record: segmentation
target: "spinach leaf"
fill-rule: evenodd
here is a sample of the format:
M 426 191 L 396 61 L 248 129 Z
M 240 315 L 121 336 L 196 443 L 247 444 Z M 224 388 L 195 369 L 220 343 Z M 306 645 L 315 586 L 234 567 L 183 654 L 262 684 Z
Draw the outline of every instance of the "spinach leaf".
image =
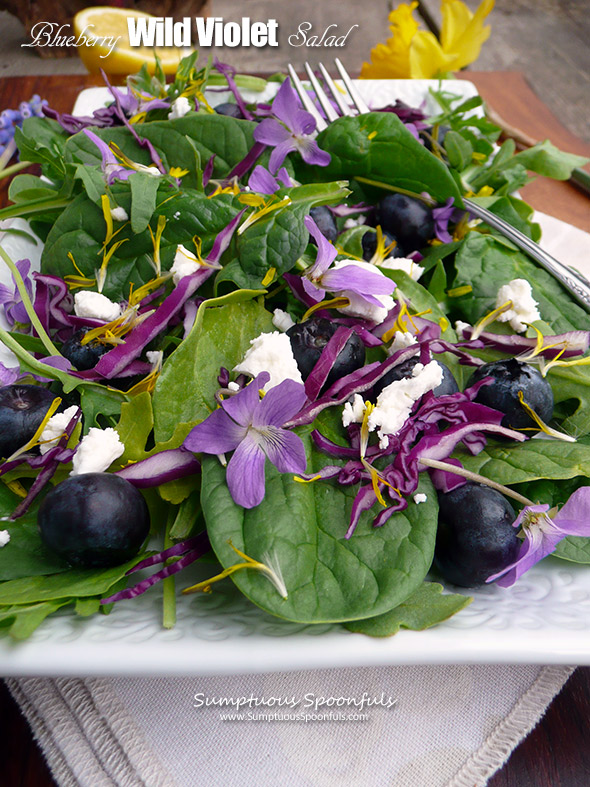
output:
M 530 148 L 522 151 L 513 156 L 512 161 L 522 165 L 527 169 L 541 175 L 561 180 L 568 180 L 574 168 L 583 166 L 589 162 L 588 158 L 561 151 L 552 144 L 548 139 Z
M 232 500 L 225 479 L 225 470 L 216 457 L 203 457 L 201 503 L 211 542 L 217 557 L 225 568 L 236 564 L 239 558 L 228 542 L 254 559 L 269 560 L 280 568 L 289 596 L 284 600 L 269 581 L 254 571 L 235 572 L 232 578 L 241 591 L 253 602 L 276 616 L 300 622 L 313 623 L 345 621 L 383 614 L 407 599 L 421 584 L 432 560 L 437 520 L 437 498 L 429 479 L 422 473 L 420 488 L 428 497 L 427 502 L 418 506 L 411 503 L 404 512 L 396 514 L 381 528 L 372 528 L 372 514 L 365 511 L 351 539 L 344 538 L 356 489 L 323 482 L 304 484 L 295 482 L 291 474 L 280 474 L 267 462 L 265 499 L 258 507 L 248 510 L 237 506 Z M 308 437 L 304 436 L 308 457 L 308 468 L 314 471 L 325 465 L 325 458 L 314 450 Z
M 590 564 L 590 538 L 586 537 L 569 536 L 559 542 L 553 555 L 558 558 L 564 559 L 572 562 L 584 564 Z
M 70 602 L 69 600 L 57 600 L 41 602 L 25 606 L 14 606 L 0 607 L 0 631 L 4 631 L 4 627 L 8 624 L 8 632 L 13 639 L 20 641 L 28 638 L 48 616 Z
M 488 444 L 476 457 L 461 449 L 454 454 L 468 470 L 478 473 L 499 483 L 510 486 L 539 479 L 569 479 L 578 476 L 590 477 L 590 445 L 583 442 L 571 443 L 555 440 L 530 440 L 523 443 L 511 445 Z
M 194 424 L 204 419 L 215 407 L 214 395 L 219 387 L 217 379 L 221 365 L 231 370 L 240 361 L 248 348 L 251 340 L 263 332 L 274 330 L 271 315 L 263 306 L 252 300 L 261 291 L 237 291 L 226 296 L 206 301 L 200 307 L 197 319 L 190 334 L 165 362 L 156 386 L 153 401 L 156 441 L 164 441 L 172 435 L 177 424 Z
M 416 631 L 424 630 L 446 620 L 471 603 L 472 597 L 456 594 L 442 594 L 443 587 L 438 583 L 424 582 L 419 588 L 397 607 L 379 616 L 347 623 L 345 627 L 351 631 L 374 637 L 388 637 L 397 633 L 401 629 L 410 629 Z
M 312 205 L 298 205 L 290 209 L 286 209 L 271 213 L 266 221 L 259 220 L 238 237 L 237 246 L 238 257 L 241 268 L 248 275 L 258 279 L 259 285 L 270 268 L 275 268 L 279 275 L 290 270 L 307 246 L 309 235 L 303 221 Z
M 450 196 L 460 199 L 459 189 L 445 164 L 426 149 L 393 113 L 371 113 L 353 117 L 346 117 L 338 119 L 319 135 L 317 140 L 320 147 L 331 154 L 331 163 L 326 167 L 306 167 L 306 178 L 317 180 L 353 178 L 359 176 L 378 181 L 419 194 L 425 191 L 441 204 Z
M 24 120 L 21 128 L 15 127 L 15 141 L 19 150 L 21 160 L 25 160 L 42 164 L 43 174 L 50 179 L 65 180 L 66 174 L 65 147 L 68 135 L 56 121 L 48 118 L 31 117 Z
M 138 555 L 134 559 L 116 567 L 91 569 L 71 569 L 62 573 L 45 576 L 30 576 L 11 580 L 0 583 L 0 606 L 24 605 L 33 604 L 40 602 L 91 596 L 104 595 L 117 582 L 125 577 L 127 571 L 143 559 L 146 555 Z
M 455 263 L 457 273 L 452 287 L 471 285 L 472 294 L 456 299 L 454 304 L 463 319 L 473 323 L 494 308 L 499 287 L 516 278 L 523 278 L 531 283 L 535 300 L 539 303 L 539 310 L 543 319 L 558 333 L 576 329 L 588 330 L 590 326 L 590 317 L 583 309 L 573 302 L 557 280 L 536 265 L 519 251 L 510 247 L 501 239 L 476 232 L 470 232 L 457 252 Z
M 193 248 L 192 238 L 198 236 L 202 241 L 204 255 L 210 250 L 217 235 L 235 216 L 239 209 L 228 194 L 211 199 L 198 192 L 178 192 L 171 195 L 161 188 L 157 195 L 160 203 L 148 218 L 153 193 L 145 193 L 145 199 L 131 190 L 129 183 L 112 186 L 113 196 L 132 218 L 131 223 L 123 226 L 114 240 L 124 242 L 111 257 L 108 266 L 104 294 L 116 301 L 128 298 L 130 284 L 137 288 L 155 276 L 151 259 L 153 255 L 153 243 L 145 220 L 151 218 L 152 231 L 156 232 L 158 216 L 163 215 L 166 221 L 160 244 L 162 270 L 171 268 L 178 244 Z M 50 231 L 43 252 L 41 263 L 43 272 L 63 277 L 76 272 L 67 254 L 72 251 L 76 264 L 85 275 L 93 277 L 102 259 L 103 244 L 106 234 L 106 225 L 101 208 L 85 195 L 79 195 L 63 212 Z M 133 230 L 133 221 L 145 229 L 137 235 Z M 139 205 L 137 215 L 132 212 L 135 202 Z

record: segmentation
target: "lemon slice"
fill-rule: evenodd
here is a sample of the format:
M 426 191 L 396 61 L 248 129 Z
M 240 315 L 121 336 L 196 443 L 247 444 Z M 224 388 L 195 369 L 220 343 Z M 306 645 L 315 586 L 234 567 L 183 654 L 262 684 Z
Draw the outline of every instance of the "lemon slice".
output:
M 73 19 L 74 30 L 81 43 L 77 48 L 78 54 L 89 71 L 96 74 L 101 68 L 108 74 L 125 74 L 136 73 L 145 63 L 152 74 L 156 66 L 155 55 L 158 55 L 165 73 L 175 73 L 180 61 L 190 50 L 171 47 L 148 47 L 144 46 L 130 47 L 127 21 L 129 17 L 150 19 L 154 17 L 149 14 L 139 11 L 114 7 L 90 7 L 79 12 Z M 117 43 L 113 46 L 115 39 Z

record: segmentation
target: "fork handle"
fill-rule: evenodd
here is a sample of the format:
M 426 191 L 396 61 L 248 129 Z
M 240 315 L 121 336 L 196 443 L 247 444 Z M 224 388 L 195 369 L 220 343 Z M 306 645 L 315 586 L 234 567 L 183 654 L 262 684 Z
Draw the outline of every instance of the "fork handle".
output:
M 463 198 L 463 202 L 468 211 L 500 232 L 528 255 L 534 259 L 548 272 L 561 283 L 574 299 L 588 311 L 590 311 L 590 283 L 584 276 L 574 269 L 567 266 L 560 262 L 544 250 L 537 244 L 521 232 L 490 211 L 467 198 Z

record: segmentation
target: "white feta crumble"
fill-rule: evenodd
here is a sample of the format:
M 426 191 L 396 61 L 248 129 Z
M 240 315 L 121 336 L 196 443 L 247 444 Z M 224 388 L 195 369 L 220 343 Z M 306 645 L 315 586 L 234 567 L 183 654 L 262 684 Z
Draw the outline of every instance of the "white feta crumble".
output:
M 124 453 L 125 448 L 116 430 L 110 427 L 103 429 L 92 427 L 80 443 L 73 458 L 73 469 L 70 475 L 74 476 L 86 473 L 102 472 L 108 469 L 112 463 Z
M 532 323 L 542 318 L 537 308 L 538 304 L 532 296 L 532 287 L 526 279 L 515 279 L 499 288 L 496 301 L 496 309 L 511 300 L 513 304 L 512 308 L 501 314 L 496 319 L 501 322 L 509 322 L 514 331 L 518 333 L 524 332 L 527 328 L 526 323 Z
M 118 206 L 110 209 L 110 213 L 113 220 L 121 222 L 126 221 L 130 218 L 129 217 L 125 209 L 122 206 Z
M 378 267 L 391 270 L 400 270 L 409 275 L 414 281 L 418 281 L 424 272 L 425 268 L 409 258 L 401 257 L 393 257 L 391 256 L 382 261 L 377 263 Z
M 4 547 L 5 546 L 9 543 L 10 539 L 10 535 L 8 530 L 1 530 L 0 533 L 0 548 Z
M 163 351 L 159 351 L 146 351 L 146 355 L 148 362 L 154 366 L 162 364 L 163 355 Z
M 344 406 L 342 416 L 342 422 L 344 427 L 348 427 L 351 423 L 361 423 L 363 419 L 365 411 L 365 404 L 363 398 L 360 394 L 354 394 L 352 402 L 347 402 Z
M 285 332 L 291 328 L 295 323 L 289 314 L 280 308 L 276 308 L 273 313 L 272 322 L 275 327 L 279 330 Z
M 68 408 L 63 412 L 57 413 L 50 418 L 43 430 L 40 437 L 40 451 L 42 455 L 46 453 L 57 444 L 69 423 L 76 413 L 79 408 L 75 405 Z
M 348 298 L 350 302 L 348 306 L 341 307 L 338 309 L 342 314 L 362 318 L 379 324 L 384 320 L 389 312 L 394 306 L 394 301 L 392 295 L 377 295 L 373 296 L 383 305 L 379 307 L 369 303 L 356 293 L 348 290 L 341 290 L 334 294 Z M 364 261 L 348 260 L 340 260 L 335 263 L 331 270 L 338 270 L 344 267 L 357 267 L 364 271 L 374 274 L 379 274 L 384 278 L 388 278 L 383 274 L 372 264 Z
M 368 417 L 368 426 L 370 431 L 377 429 L 377 433 L 381 441 L 387 435 L 393 435 L 397 434 L 408 418 L 415 402 L 427 392 L 432 390 L 440 385 L 443 375 L 443 368 L 435 361 L 431 361 L 425 366 L 418 362 L 414 367 L 411 377 L 395 381 L 385 387 L 378 397 L 375 408 Z
M 426 494 L 422 493 L 418 493 L 413 496 L 414 503 L 418 504 L 426 502 L 428 498 Z
M 187 96 L 180 96 L 172 102 L 170 110 L 168 114 L 168 119 L 175 119 L 184 117 L 192 108 Z
M 470 324 L 460 320 L 455 321 L 455 329 L 457 334 L 460 339 L 464 338 L 464 331 L 468 329 L 472 329 L 472 326 Z
M 180 211 L 176 211 L 173 215 L 173 218 L 176 220 L 180 219 L 181 213 Z
M 291 379 L 299 383 L 303 383 L 302 377 L 293 354 L 290 339 L 285 333 L 275 331 L 271 333 L 263 333 L 251 341 L 250 346 L 243 359 L 232 371 L 247 374 L 252 377 L 256 377 L 260 372 L 267 371 L 270 375 L 270 379 L 263 389 L 268 390 L 287 379 Z
M 358 226 L 361 226 L 365 224 L 367 220 L 366 216 L 361 215 L 355 218 L 350 218 L 346 219 L 343 225 L 344 230 L 352 229 Z
M 178 284 L 183 277 L 194 274 L 200 268 L 200 264 L 196 255 L 191 252 L 183 245 L 178 244 L 173 264 L 170 271 L 173 275 L 173 280 L 174 284 Z
M 122 310 L 120 304 L 115 303 L 101 293 L 90 291 L 82 291 L 74 294 L 74 311 L 77 316 L 83 318 L 102 320 L 108 323 L 113 321 L 121 316 Z
M 228 390 L 235 392 L 237 392 L 240 390 L 240 386 L 236 382 L 232 381 L 230 381 L 227 386 Z
M 413 334 L 407 331 L 395 331 L 391 344 L 387 351 L 389 356 L 401 349 L 404 349 L 414 344 L 417 344 L 417 339 Z

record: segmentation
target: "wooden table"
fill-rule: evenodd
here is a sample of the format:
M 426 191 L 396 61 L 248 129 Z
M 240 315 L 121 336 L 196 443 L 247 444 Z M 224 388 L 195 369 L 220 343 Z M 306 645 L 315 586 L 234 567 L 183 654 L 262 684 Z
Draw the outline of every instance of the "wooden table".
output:
M 590 783 L 590 750 L 587 745 L 586 731 L 590 710 L 590 668 L 580 668 L 575 673 L 538 726 L 514 752 L 507 765 L 492 778 L 488 787 L 584 787 Z M 486 101 L 501 114 L 505 120 L 537 139 L 550 138 L 558 147 L 590 157 L 590 144 L 582 142 L 564 128 L 532 91 L 518 72 L 469 72 L 460 75 L 475 82 Z M 24 719 L 4 686 L 0 683 L 0 758 L 3 787 L 48 787 L 54 783 Z M 69 111 L 79 90 L 101 83 L 97 77 L 81 76 L 34 76 L 0 79 L 0 108 L 13 107 L 36 92 L 46 99 L 59 111 Z M 534 207 L 590 231 L 590 199 L 570 184 L 539 179 L 522 190 L 524 198 Z M 0 191 L 0 205 L 5 199 L 5 185 Z

